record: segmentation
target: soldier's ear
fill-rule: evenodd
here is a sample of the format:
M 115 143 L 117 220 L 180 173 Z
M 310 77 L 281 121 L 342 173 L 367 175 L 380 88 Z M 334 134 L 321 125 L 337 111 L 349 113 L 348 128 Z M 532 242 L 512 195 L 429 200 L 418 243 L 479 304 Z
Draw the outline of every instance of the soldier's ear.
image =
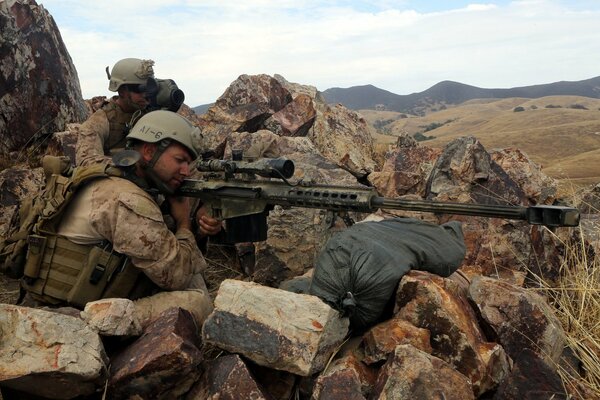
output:
M 146 163 L 150 161 L 153 157 L 155 152 L 156 152 L 157 148 L 156 144 L 152 143 L 143 143 L 140 148 L 139 151 L 141 155 L 141 157 Z

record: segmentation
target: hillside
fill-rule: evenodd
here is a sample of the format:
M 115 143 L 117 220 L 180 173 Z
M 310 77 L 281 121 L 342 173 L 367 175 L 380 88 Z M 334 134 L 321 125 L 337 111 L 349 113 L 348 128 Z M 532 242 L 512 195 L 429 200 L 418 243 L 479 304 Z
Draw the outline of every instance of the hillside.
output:
M 600 182 L 600 99 L 575 96 L 551 96 L 537 99 L 513 98 L 497 100 L 486 99 L 469 101 L 464 104 L 429 114 L 423 117 L 385 111 L 360 110 L 361 115 L 377 130 L 376 138 L 379 143 L 393 143 L 398 135 L 403 134 L 434 137 L 422 143 L 429 146 L 441 147 L 457 137 L 470 135 L 477 137 L 487 149 L 511 147 L 519 148 L 529 155 L 535 162 L 543 166 L 545 172 L 553 177 L 578 184 L 595 184 Z M 522 107 L 524 111 L 514 112 L 516 107 Z
M 498 99 L 519 97 L 528 98 L 537 98 L 551 96 L 565 95 L 595 98 L 600 98 L 600 76 L 594 78 L 578 81 L 565 81 L 505 89 L 486 89 L 451 81 L 443 81 L 422 92 L 405 95 L 398 95 L 371 85 L 357 86 L 346 88 L 331 88 L 324 91 L 323 95 L 327 102 L 344 104 L 347 108 L 356 109 L 386 110 L 420 115 L 424 115 L 429 112 L 436 111 L 474 99 Z

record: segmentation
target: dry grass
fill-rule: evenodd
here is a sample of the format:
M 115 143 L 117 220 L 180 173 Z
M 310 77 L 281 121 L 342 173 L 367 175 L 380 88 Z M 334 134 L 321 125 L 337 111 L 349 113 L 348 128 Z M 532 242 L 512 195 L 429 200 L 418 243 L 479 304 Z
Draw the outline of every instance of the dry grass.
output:
M 543 167 L 546 174 L 558 180 L 568 179 L 580 185 L 594 184 L 600 180 L 600 164 L 598 160 L 600 153 L 600 99 L 572 96 L 554 96 L 537 99 L 518 98 L 480 101 L 473 100 L 454 107 L 428 114 L 422 117 L 410 116 L 402 119 L 389 112 L 371 111 L 359 111 L 366 114 L 365 119 L 372 125 L 393 119 L 394 121 L 385 125 L 389 135 L 374 134 L 374 138 L 377 143 L 388 144 L 394 143 L 397 136 L 404 133 L 410 135 L 423 131 L 425 126 L 435 123 L 441 123 L 441 127 L 424 133 L 429 136 L 435 136 L 435 140 L 422 141 L 423 145 L 441 148 L 455 138 L 468 135 L 477 137 L 487 149 L 514 147 L 521 149 L 535 162 Z M 525 112 L 513 112 L 516 106 L 524 107 Z M 573 108 L 574 104 L 584 106 L 588 110 Z M 556 108 L 546 108 L 550 105 Z
M 566 368 L 558 368 L 559 373 L 569 391 L 577 398 L 589 398 L 594 395 L 600 398 L 600 255 L 598 246 L 593 246 L 581 230 L 578 237 L 565 244 L 565 254 L 563 264 L 561 268 L 561 278 L 557 284 L 551 285 L 541 277 L 537 276 L 539 287 L 537 291 L 541 290 L 556 308 L 556 314 L 560 320 L 567 336 L 567 343 L 581 362 L 582 370 L 581 376 L 576 372 Z

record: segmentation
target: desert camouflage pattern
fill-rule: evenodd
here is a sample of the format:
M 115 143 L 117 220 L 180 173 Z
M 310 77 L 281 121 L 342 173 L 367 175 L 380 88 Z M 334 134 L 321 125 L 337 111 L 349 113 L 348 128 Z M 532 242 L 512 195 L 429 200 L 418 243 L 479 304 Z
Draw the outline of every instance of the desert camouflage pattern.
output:
M 112 154 L 117 151 L 121 150 L 125 147 L 127 130 L 126 126 L 131 120 L 133 113 L 125 113 L 121 109 L 115 102 L 116 96 L 104 105 L 85 121 L 80 127 L 76 149 L 76 164 L 81 166 L 109 162 Z
M 124 179 L 111 177 L 94 181 L 82 189 L 66 211 L 57 233 L 77 243 L 91 244 L 94 234 L 98 243 L 104 240 L 111 242 L 115 251 L 128 256 L 135 267 L 139 268 L 156 284 L 166 290 L 178 290 L 202 286 L 195 282 L 206 267 L 206 263 L 195 241 L 193 233 L 186 229 L 180 229 L 175 234 L 169 230 L 163 219 L 162 213 L 153 198 L 132 182 Z M 84 232 L 88 237 L 77 237 L 77 232 Z

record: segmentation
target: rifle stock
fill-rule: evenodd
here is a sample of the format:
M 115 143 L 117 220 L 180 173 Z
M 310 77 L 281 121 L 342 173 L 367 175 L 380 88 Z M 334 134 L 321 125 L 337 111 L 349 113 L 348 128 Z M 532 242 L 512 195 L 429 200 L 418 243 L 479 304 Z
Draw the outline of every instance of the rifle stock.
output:
M 509 219 L 526 221 L 530 224 L 543 225 L 550 227 L 571 227 L 579 225 L 579 211 L 573 207 L 540 205 L 536 206 L 520 206 L 440 202 L 421 200 L 394 199 L 382 197 L 372 188 L 317 184 L 301 181 L 293 185 L 286 180 L 293 175 L 294 166 L 292 161 L 283 159 L 264 159 L 254 163 L 216 160 L 200 162 L 198 170 L 214 173 L 205 180 L 185 180 L 178 190 L 177 195 L 199 198 L 216 217 L 227 220 L 243 217 L 260 216 L 266 225 L 266 214 L 274 206 L 314 208 L 345 212 L 349 211 L 370 213 L 382 209 L 388 209 Z M 279 177 L 281 180 L 264 180 L 256 179 L 255 174 L 268 177 Z M 236 173 L 245 175 L 244 179 L 236 178 Z

